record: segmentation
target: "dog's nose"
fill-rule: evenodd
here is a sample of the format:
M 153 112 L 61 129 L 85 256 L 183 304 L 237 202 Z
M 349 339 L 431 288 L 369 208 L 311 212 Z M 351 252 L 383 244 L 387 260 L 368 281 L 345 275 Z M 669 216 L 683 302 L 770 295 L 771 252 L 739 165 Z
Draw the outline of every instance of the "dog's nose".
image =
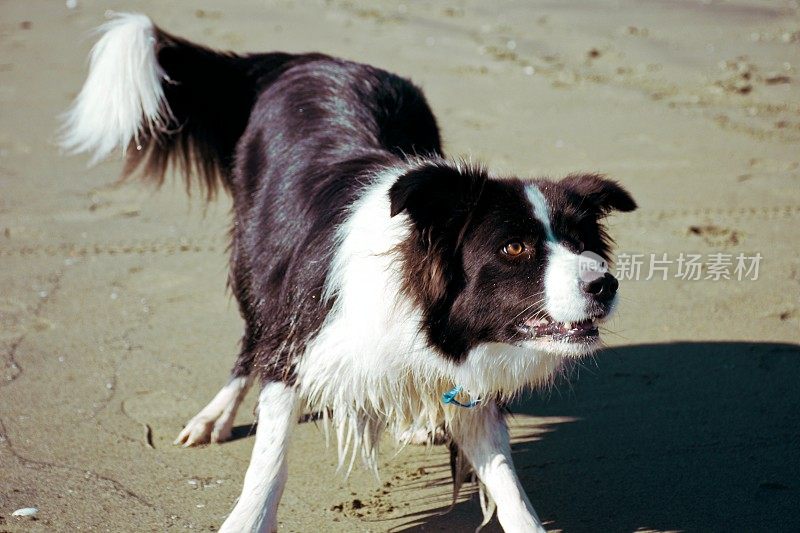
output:
M 605 273 L 604 275 L 590 282 L 583 284 L 583 291 L 591 295 L 596 299 L 600 301 L 608 301 L 615 296 L 618 286 L 618 281 L 614 276 L 609 273 Z

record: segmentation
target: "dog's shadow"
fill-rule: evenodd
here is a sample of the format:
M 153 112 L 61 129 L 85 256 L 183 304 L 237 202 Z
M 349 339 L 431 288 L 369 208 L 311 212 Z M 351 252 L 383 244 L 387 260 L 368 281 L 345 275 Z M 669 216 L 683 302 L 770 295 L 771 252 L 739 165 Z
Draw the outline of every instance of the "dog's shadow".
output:
M 256 421 L 250 424 L 233 426 L 230 438 L 225 442 L 231 442 L 252 437 L 255 435 L 258 425 Z M 322 419 L 321 413 L 317 412 L 310 413 L 305 413 L 299 416 L 297 420 L 298 424 L 311 423 L 316 422 Z
M 513 405 L 515 431 L 514 460 L 524 486 L 547 529 L 571 532 L 697 531 L 800 531 L 800 346 L 790 344 L 706 342 L 631 346 L 606 350 L 593 362 L 585 363 L 572 374 L 571 385 L 562 384 L 550 392 Z M 413 515 L 395 531 L 445 531 L 470 530 L 482 520 L 476 497 L 443 514 L 446 507 L 434 508 L 428 516 Z M 501 531 L 496 518 L 482 531 Z

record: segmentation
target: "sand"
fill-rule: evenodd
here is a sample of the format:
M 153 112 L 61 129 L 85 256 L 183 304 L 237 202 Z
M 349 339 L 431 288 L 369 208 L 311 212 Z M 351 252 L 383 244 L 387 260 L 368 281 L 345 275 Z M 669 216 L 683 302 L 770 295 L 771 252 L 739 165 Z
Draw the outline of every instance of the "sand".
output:
M 714 1 L 482 2 L 478 0 L 397 3 L 362 0 L 314 2 L 105 2 L 80 0 L 74 11 L 57 1 L 30 0 L 0 3 L 0 502 L 0 531 L 117 531 L 214 530 L 226 516 L 238 494 L 252 444 L 252 394 L 242 410 L 234 442 L 186 451 L 170 444 L 182 426 L 225 382 L 242 326 L 235 305 L 225 291 L 228 199 L 207 205 L 172 182 L 157 193 L 139 184 L 113 185 L 122 166 L 118 157 L 87 170 L 86 158 L 61 156 L 53 141 L 58 116 L 76 94 L 85 75 L 91 28 L 102 22 L 105 9 L 142 11 L 173 33 L 216 47 L 244 51 L 321 51 L 375 64 L 408 76 L 423 87 L 440 121 L 448 153 L 480 159 L 500 174 L 560 176 L 575 170 L 604 171 L 630 189 L 641 206 L 638 212 L 611 219 L 620 253 L 645 255 L 644 278 L 652 254 L 674 261 L 683 254 L 762 255 L 758 279 L 707 280 L 680 280 L 673 262 L 666 279 L 622 280 L 622 308 L 605 332 L 609 349 L 583 362 L 551 390 L 534 392 L 513 407 L 514 456 L 525 487 L 549 529 L 569 531 L 787 531 L 800 529 L 800 233 L 800 23 L 796 1 Z M 471 531 L 481 519 L 477 501 L 468 490 L 451 512 L 447 455 L 443 447 L 409 447 L 398 452 L 385 440 L 379 481 L 359 467 L 347 481 L 335 471 L 335 449 L 326 448 L 320 426 L 299 423 L 290 455 L 290 480 L 280 508 L 281 531 Z M 15 508 L 38 507 L 36 520 L 12 518 Z

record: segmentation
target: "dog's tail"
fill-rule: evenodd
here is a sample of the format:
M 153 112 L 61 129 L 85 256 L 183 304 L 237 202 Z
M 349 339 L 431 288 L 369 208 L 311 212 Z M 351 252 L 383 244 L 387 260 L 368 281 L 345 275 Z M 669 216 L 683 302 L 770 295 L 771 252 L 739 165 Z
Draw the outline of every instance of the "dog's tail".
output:
M 90 152 L 93 164 L 120 148 L 126 159 L 124 177 L 141 167 L 145 178 L 160 184 L 171 162 L 183 174 L 190 189 L 192 174 L 210 199 L 220 186 L 230 190 L 234 149 L 247 124 L 256 93 L 256 82 L 265 77 L 265 70 L 278 69 L 293 57 L 288 54 L 266 54 L 246 56 L 217 52 L 170 35 L 154 25 L 148 17 L 140 14 L 118 14 L 98 29 L 103 35 L 92 49 L 87 80 L 72 106 L 65 115 L 60 137 L 60 145 L 71 153 Z

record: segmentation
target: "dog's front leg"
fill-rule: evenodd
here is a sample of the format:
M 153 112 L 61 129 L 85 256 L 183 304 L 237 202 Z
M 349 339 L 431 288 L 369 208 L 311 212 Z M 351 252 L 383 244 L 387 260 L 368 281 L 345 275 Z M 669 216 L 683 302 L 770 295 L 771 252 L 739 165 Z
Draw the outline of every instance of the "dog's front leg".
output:
M 545 532 L 516 474 L 512 461 L 508 430 L 502 413 L 496 404 L 487 404 L 471 410 L 462 409 L 452 422 L 451 429 L 452 435 L 463 453 L 472 465 L 476 474 L 497 506 L 498 520 L 506 533 L 516 533 Z
M 281 382 L 269 382 L 264 385 L 259 397 L 256 437 L 249 466 L 246 473 L 241 495 L 235 507 L 222 526 L 219 532 L 230 533 L 271 533 L 277 530 L 277 509 L 287 478 L 287 454 L 290 432 L 296 421 L 297 394 L 294 389 Z

